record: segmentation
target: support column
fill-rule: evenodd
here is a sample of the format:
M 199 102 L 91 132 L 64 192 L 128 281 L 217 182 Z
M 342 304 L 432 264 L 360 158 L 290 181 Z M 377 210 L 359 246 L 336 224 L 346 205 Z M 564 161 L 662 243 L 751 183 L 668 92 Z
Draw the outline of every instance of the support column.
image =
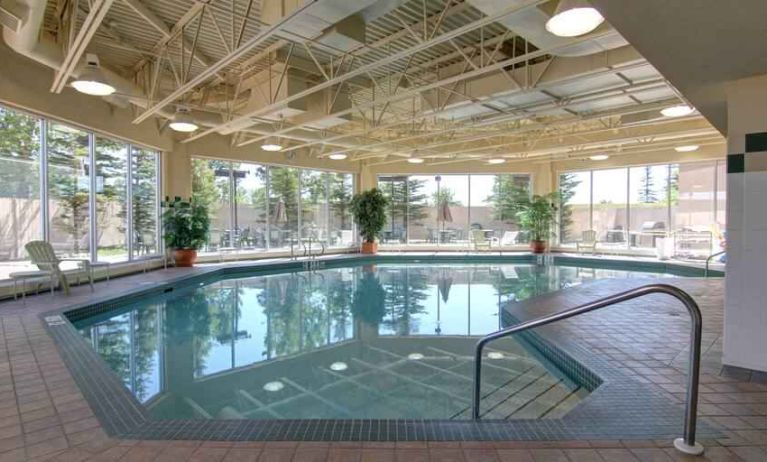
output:
M 164 195 L 171 198 L 178 196 L 186 199 L 190 197 L 192 192 L 192 161 L 185 144 L 176 142 L 174 145 L 173 151 L 164 153 L 164 173 L 163 177 L 164 183 Z
M 723 364 L 767 372 L 767 285 L 765 281 L 765 269 L 767 265 L 767 75 L 730 82 L 726 87 L 728 111 L 727 206 L 727 244 L 726 291 L 724 321 L 724 345 Z

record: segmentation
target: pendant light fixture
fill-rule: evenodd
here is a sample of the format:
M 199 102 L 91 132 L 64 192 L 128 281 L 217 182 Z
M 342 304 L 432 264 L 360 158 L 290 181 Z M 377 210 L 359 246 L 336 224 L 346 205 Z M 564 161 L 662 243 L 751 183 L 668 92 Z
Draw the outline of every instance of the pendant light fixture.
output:
M 88 95 L 99 96 L 107 96 L 112 94 L 116 91 L 115 87 L 108 83 L 106 78 L 100 68 L 98 56 L 90 53 L 86 55 L 86 63 L 85 67 L 79 75 L 71 84 L 77 91 Z
M 169 125 L 170 128 L 175 131 L 184 133 L 188 133 L 196 131 L 199 127 L 194 121 L 191 117 L 188 108 L 178 107 L 177 111 Z

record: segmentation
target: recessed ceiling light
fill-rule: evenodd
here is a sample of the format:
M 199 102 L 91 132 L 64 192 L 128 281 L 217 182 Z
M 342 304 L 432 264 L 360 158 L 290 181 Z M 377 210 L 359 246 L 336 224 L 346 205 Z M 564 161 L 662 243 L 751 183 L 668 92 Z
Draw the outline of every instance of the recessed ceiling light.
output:
M 589 157 L 590 160 L 596 161 L 600 161 L 609 159 L 609 156 L 605 154 L 597 154 L 599 155 L 594 155 Z
M 424 355 L 420 353 L 412 353 L 408 355 L 408 359 L 413 360 L 422 360 L 424 357 Z
M 334 371 L 344 371 L 348 369 L 348 367 L 347 363 L 343 362 L 335 362 L 331 364 L 329 368 Z
M 679 117 L 688 115 L 692 113 L 695 109 L 687 105 L 678 105 L 665 108 L 660 111 L 663 116 L 670 117 Z
M 504 354 L 500 352 L 496 352 L 494 351 L 488 353 L 488 358 L 491 359 L 502 359 L 504 358 Z
M 557 36 L 564 37 L 576 37 L 591 32 L 604 22 L 604 17 L 585 0 L 561 0 L 553 16 L 546 22 L 545 27 L 547 31 Z
M 261 145 L 261 149 L 265 151 L 273 152 L 277 152 L 281 150 L 282 150 L 282 145 L 271 142 L 268 142 Z
M 490 164 L 500 164 L 505 163 L 506 160 L 502 158 L 492 158 L 487 161 Z
M 414 164 L 420 164 L 424 162 L 424 159 L 422 158 L 409 158 L 408 157 L 407 162 Z
M 86 54 L 86 66 L 77 78 L 71 84 L 77 91 L 86 94 L 96 96 L 105 96 L 113 94 L 116 90 L 107 80 L 100 69 L 98 57 L 94 54 Z
M 332 160 L 343 160 L 347 158 L 347 155 L 343 153 L 334 153 L 327 156 Z
M 276 392 L 281 390 L 284 388 L 284 384 L 280 381 L 273 381 L 265 384 L 263 387 L 264 390 L 270 392 Z
M 699 145 L 685 145 L 683 146 L 674 147 L 677 152 L 690 152 L 695 151 L 699 149 Z
M 199 127 L 193 120 L 190 115 L 187 109 L 183 108 L 179 108 L 173 118 L 169 125 L 172 130 L 179 132 L 187 133 L 196 131 Z

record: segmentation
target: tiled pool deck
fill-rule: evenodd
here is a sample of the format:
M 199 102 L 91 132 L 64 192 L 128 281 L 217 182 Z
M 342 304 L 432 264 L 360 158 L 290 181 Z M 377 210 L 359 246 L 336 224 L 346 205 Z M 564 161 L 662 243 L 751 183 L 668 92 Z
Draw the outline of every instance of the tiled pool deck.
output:
M 621 439 L 621 434 L 610 440 L 455 442 L 293 442 L 289 441 L 253 442 L 126 440 L 109 437 L 73 380 L 39 315 L 69 305 L 84 304 L 203 270 L 168 269 L 99 283 L 94 294 L 86 287 L 75 287 L 70 297 L 43 295 L 28 298 L 26 302 L 0 302 L 0 397 L 0 462 L 7 460 L 261 460 L 265 461 L 342 460 L 485 460 L 489 461 L 684 460 L 670 446 L 671 440 Z M 600 358 L 620 376 L 645 384 L 671 404 L 683 402 L 688 322 L 678 302 L 659 295 L 633 301 L 545 328 L 558 337 L 574 338 L 577 345 L 561 345 L 578 356 L 579 347 Z M 743 371 L 721 370 L 722 295 L 723 285 L 720 279 L 676 279 L 672 281 L 692 294 L 702 308 L 704 321 L 704 352 L 700 412 L 704 423 L 719 429 L 717 438 L 702 440 L 707 449 L 706 457 L 689 460 L 767 460 L 767 382 Z M 513 310 L 522 317 L 571 306 L 641 284 L 641 279 L 599 281 L 539 298 Z

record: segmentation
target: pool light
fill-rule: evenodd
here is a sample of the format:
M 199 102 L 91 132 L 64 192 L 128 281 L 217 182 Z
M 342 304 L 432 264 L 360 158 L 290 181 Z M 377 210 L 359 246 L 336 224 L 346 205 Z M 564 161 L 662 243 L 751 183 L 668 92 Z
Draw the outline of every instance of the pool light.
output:
M 265 384 L 263 387 L 264 390 L 270 392 L 277 392 L 283 389 L 284 388 L 284 384 L 280 381 L 273 381 Z
M 561 0 L 558 5 L 554 15 L 546 22 L 545 26 L 546 30 L 554 35 L 561 37 L 576 37 L 591 32 L 604 22 L 604 17 L 585 0 Z
M 347 155 L 343 153 L 333 153 L 328 156 L 330 160 L 343 160 L 347 158 Z
M 492 351 L 493 352 L 489 352 L 487 356 L 488 356 L 489 359 L 502 359 L 504 358 L 504 354 L 500 352 Z
M 329 367 L 331 370 L 341 372 L 339 371 L 344 371 L 348 369 L 348 367 L 347 363 L 343 362 L 333 362 Z
M 598 155 L 593 155 L 589 157 L 590 160 L 595 161 L 600 161 L 609 159 L 609 156 L 606 154 L 596 154 Z
M 685 146 L 681 146 L 675 147 L 675 151 L 680 152 L 691 152 L 695 151 L 699 149 L 699 145 L 683 145 Z
M 424 355 L 420 353 L 412 353 L 408 355 L 408 359 L 411 360 L 422 360 L 424 357 Z
M 660 111 L 663 116 L 668 117 L 680 117 L 688 115 L 692 113 L 695 109 L 687 105 L 678 105 L 665 108 Z

